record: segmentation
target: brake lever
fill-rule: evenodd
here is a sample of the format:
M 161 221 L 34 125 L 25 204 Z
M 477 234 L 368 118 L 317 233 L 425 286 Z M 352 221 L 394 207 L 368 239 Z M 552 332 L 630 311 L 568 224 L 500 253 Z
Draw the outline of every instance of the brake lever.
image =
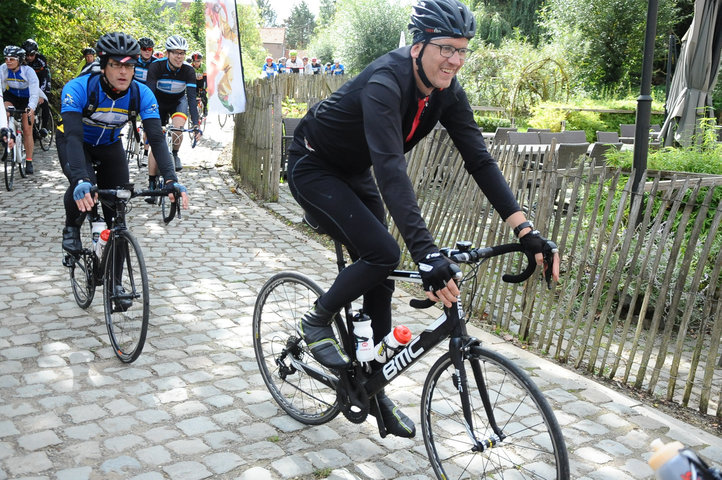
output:
M 548 239 L 542 250 L 544 266 L 545 266 L 544 277 L 547 283 L 548 289 L 552 289 L 553 264 L 554 260 L 554 255 L 559 251 L 556 243 Z

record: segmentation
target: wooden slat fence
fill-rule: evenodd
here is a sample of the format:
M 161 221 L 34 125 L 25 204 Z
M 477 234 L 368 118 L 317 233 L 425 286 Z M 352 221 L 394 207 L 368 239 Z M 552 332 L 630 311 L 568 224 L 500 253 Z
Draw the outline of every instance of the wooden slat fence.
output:
M 649 181 L 633 193 L 628 172 L 580 161 L 572 168 L 557 172 L 554 157 L 543 162 L 541 168 L 529 170 L 527 166 L 537 164 L 539 154 L 521 154 L 499 146 L 492 151 L 521 204 L 537 227 L 558 243 L 562 254 L 562 281 L 552 290 L 548 290 L 540 275 L 520 286 L 501 283 L 500 273 L 515 270 L 514 260 L 506 258 L 489 262 L 479 276 L 475 291 L 467 292 L 476 320 L 519 335 L 541 352 L 571 366 L 608 379 L 613 379 L 663 398 L 722 418 L 722 368 L 717 366 L 722 332 L 722 233 L 719 226 L 722 220 L 722 177 L 678 176 L 647 172 Z M 463 168 L 463 163 L 445 131 L 441 128 L 421 142 L 408 156 L 408 171 L 417 192 L 422 213 L 440 246 L 452 246 L 456 240 L 470 240 L 477 246 L 513 241 L 513 236 Z M 404 267 L 414 267 L 405 253 Z
M 263 200 L 274 201 L 278 198 L 281 158 L 281 137 L 282 101 L 288 98 L 311 105 L 319 100 L 326 98 L 346 81 L 345 76 L 309 75 L 278 75 L 271 79 L 257 79 L 246 84 L 246 112 L 235 116 L 234 142 L 232 160 L 234 169 L 239 174 L 244 186 L 252 190 L 256 196 Z

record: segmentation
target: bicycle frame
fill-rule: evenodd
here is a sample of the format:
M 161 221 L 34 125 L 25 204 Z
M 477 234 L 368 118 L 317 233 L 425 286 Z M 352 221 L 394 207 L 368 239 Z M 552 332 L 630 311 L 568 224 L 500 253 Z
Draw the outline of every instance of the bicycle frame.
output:
M 467 433 L 474 445 L 473 450 L 483 451 L 505 437 L 496 421 L 486 387 L 484 376 L 478 364 L 473 365 L 473 377 L 478 386 L 486 414 L 496 438 L 479 441 L 474 434 L 471 406 L 466 369 L 463 364 L 463 354 L 475 345 L 480 345 L 480 341 L 468 335 L 460 295 L 450 308 L 444 308 L 444 312 L 430 325 L 407 345 L 399 351 L 379 370 L 355 377 L 370 399 L 374 396 L 428 353 L 449 337 L 448 350 L 458 376 L 458 387 Z M 355 347 L 352 336 L 352 319 L 351 304 L 344 307 L 346 321 L 344 326 L 339 317 L 336 322 L 345 351 L 355 353 Z M 309 375 L 335 389 L 340 379 L 305 365 L 295 363 L 296 368 L 301 368 Z M 421 283 L 421 276 L 417 271 L 394 270 L 387 279 Z M 341 244 L 335 242 L 339 272 L 346 264 Z

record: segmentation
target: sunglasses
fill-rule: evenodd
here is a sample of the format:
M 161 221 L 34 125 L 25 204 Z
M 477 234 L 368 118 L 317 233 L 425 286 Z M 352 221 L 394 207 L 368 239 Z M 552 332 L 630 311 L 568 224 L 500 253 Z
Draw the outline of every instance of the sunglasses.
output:
M 145 47 L 140 49 L 143 51 L 153 51 L 153 47 Z

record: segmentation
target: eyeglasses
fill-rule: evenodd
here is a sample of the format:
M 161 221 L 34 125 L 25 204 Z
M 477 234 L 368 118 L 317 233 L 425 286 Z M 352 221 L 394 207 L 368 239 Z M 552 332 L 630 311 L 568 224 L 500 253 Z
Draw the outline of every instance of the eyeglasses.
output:
M 20 58 L 16 57 L 7 56 L 6 58 L 5 56 L 5 61 L 18 61 L 19 59 Z
M 442 57 L 448 58 L 452 58 L 457 51 L 461 60 L 465 59 L 473 53 L 473 50 L 468 48 L 456 48 L 450 45 L 441 45 L 429 42 L 429 44 L 436 46 L 440 49 L 440 53 Z
M 184 56 L 186 52 L 182 50 L 171 50 L 170 49 L 169 54 L 171 54 L 179 56 Z
M 116 70 L 132 70 L 136 67 L 135 66 L 134 64 L 116 63 L 110 63 L 109 61 L 108 66 L 109 67 Z

